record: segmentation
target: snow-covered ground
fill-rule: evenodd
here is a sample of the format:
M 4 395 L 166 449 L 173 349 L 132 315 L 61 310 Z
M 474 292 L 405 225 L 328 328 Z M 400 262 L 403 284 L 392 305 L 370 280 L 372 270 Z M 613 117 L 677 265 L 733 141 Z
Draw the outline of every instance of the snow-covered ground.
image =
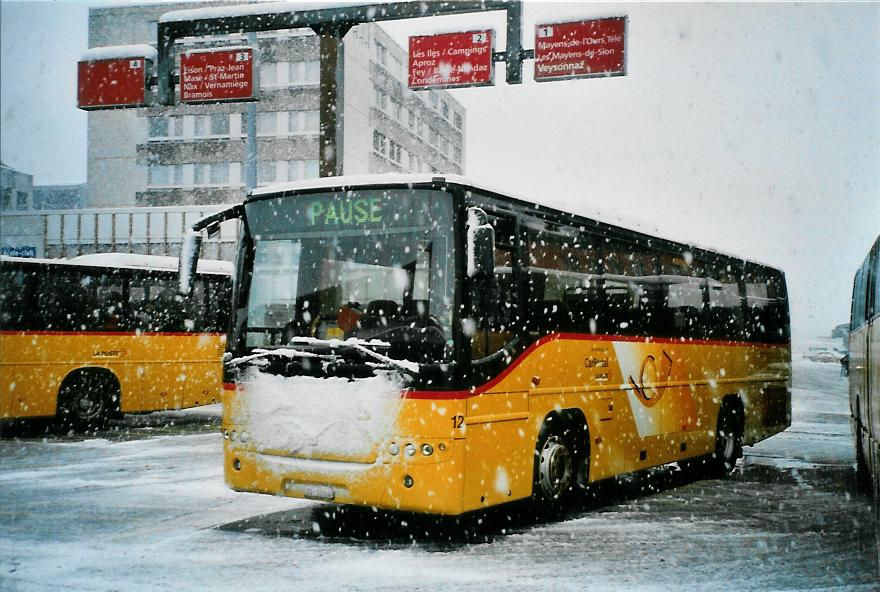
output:
M 157 436 L 141 431 L 140 439 L 114 438 L 76 441 L 27 439 L 0 441 L 0 590 L 307 590 L 511 590 L 878 590 L 876 521 L 868 502 L 854 487 L 845 380 L 835 365 L 809 362 L 795 352 L 792 429 L 749 449 L 739 472 L 729 480 L 693 481 L 671 466 L 609 484 L 561 516 L 535 516 L 532 507 L 520 504 L 457 520 L 441 520 L 233 492 L 223 485 L 221 436 L 213 431 Z M 199 420 L 216 420 L 216 408 L 196 411 Z M 193 419 L 188 412 L 176 412 L 170 420 L 185 424 Z

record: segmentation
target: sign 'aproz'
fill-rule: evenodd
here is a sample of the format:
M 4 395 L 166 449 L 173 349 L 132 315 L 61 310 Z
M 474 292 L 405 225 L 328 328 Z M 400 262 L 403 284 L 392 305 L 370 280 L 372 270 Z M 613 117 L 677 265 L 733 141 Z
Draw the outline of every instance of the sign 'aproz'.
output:
M 429 36 L 415 36 L 409 38 L 409 87 L 414 89 L 435 88 L 453 88 L 473 86 L 485 86 L 493 84 L 493 49 L 494 33 L 491 29 L 458 33 L 452 33 Z
M 578 78 L 618 76 L 625 75 L 625 55 L 626 17 L 611 18 L 564 23 L 537 25 L 535 40 L 535 64 L 534 79 L 539 82 L 544 81 Z
M 252 47 L 228 47 L 217 49 L 189 51 L 181 54 L 180 83 L 180 101 L 186 103 L 196 103 L 226 101 L 243 101 L 256 100 L 258 85 L 255 80 L 254 53 Z

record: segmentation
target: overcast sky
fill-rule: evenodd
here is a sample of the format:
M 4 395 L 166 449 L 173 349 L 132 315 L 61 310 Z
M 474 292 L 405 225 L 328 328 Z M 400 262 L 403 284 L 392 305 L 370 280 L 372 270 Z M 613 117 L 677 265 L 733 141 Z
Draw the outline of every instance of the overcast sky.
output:
M 507 86 L 502 63 L 496 70 L 496 87 L 450 91 L 467 107 L 466 175 L 581 212 L 616 212 L 645 221 L 664 236 L 691 241 L 781 267 L 788 275 L 795 336 L 827 335 L 835 324 L 848 321 L 852 276 L 880 229 L 880 4 L 697 4 L 525 3 L 523 46 L 532 49 L 535 23 L 627 15 L 627 77 L 536 83 L 531 78 L 533 63 L 526 61 L 523 85 Z M 35 175 L 36 184 L 84 182 L 86 174 L 86 116 L 75 108 L 75 63 L 87 44 L 87 7 L 95 2 L 0 2 L 0 89 L 0 156 L 5 164 Z M 488 27 L 497 29 L 496 50 L 505 46 L 502 13 L 394 23 L 385 27 L 404 45 L 409 34 Z

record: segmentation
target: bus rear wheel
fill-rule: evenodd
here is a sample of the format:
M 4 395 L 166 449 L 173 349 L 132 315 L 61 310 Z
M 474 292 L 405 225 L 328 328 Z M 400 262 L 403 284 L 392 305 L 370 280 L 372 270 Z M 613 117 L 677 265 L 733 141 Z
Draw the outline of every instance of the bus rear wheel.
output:
M 114 380 L 99 373 L 89 372 L 82 372 L 66 379 L 59 393 L 59 408 L 58 417 L 63 428 L 77 431 L 98 430 L 106 428 L 109 417 L 115 411 L 114 394 L 118 394 L 118 388 Z
M 716 444 L 715 451 L 712 456 L 711 467 L 712 471 L 719 476 L 726 476 L 732 473 L 738 460 L 742 455 L 742 436 L 739 419 L 741 412 L 733 405 L 723 405 L 719 414 L 716 432 Z

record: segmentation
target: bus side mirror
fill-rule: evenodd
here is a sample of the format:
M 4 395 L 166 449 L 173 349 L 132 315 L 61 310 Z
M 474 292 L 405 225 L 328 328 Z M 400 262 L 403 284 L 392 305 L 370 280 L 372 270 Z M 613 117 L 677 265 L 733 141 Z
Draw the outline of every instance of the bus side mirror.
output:
M 467 210 L 468 217 L 467 222 L 467 276 L 471 278 L 482 279 L 494 277 L 494 267 L 495 235 L 494 230 L 489 223 L 488 215 L 480 208 L 472 207 Z
M 182 244 L 178 267 L 179 279 L 178 293 L 183 296 L 188 297 L 192 295 L 202 240 L 201 233 L 190 230 L 185 235 Z

